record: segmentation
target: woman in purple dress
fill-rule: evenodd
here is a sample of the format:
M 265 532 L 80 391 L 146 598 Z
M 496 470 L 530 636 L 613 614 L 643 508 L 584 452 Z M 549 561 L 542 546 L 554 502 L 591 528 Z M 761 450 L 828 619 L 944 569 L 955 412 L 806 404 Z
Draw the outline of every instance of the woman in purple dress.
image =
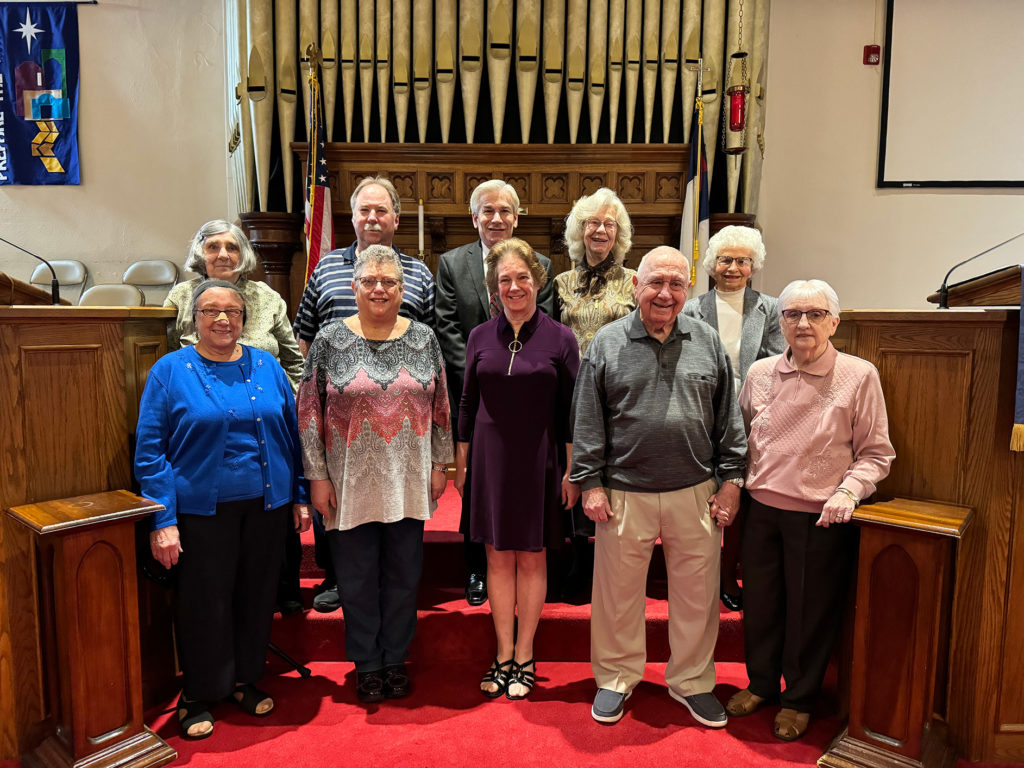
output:
M 528 243 L 513 237 L 494 246 L 486 257 L 486 284 L 492 296 L 498 295 L 504 311 L 472 331 L 467 342 L 465 378 L 460 410 L 455 485 L 461 495 L 471 470 L 470 537 L 485 544 L 488 564 L 488 593 L 497 642 L 495 659 L 479 685 L 485 697 L 519 699 L 528 696 L 537 677 L 532 645 L 547 591 L 546 546 L 558 546 L 564 541 L 560 503 L 571 509 L 580 492 L 568 480 L 567 469 L 571 451 L 570 405 L 579 363 L 578 346 L 572 331 L 537 310 L 537 296 L 548 276 Z

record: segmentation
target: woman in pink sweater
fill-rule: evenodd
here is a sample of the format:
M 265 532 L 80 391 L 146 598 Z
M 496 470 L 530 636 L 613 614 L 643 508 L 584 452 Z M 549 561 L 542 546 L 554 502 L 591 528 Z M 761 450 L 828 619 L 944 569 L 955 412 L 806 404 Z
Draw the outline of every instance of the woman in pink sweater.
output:
M 739 400 L 748 435 L 748 470 L 746 485 L 751 498 L 741 557 L 745 596 L 744 628 L 749 685 L 730 699 L 726 708 L 732 716 L 748 715 L 766 703 L 778 701 L 783 706 L 775 719 L 774 735 L 789 742 L 805 733 L 838 630 L 856 546 L 856 529 L 849 525 L 854 508 L 887 475 L 894 456 L 879 376 L 872 363 L 837 351 L 829 341 L 839 325 L 839 300 L 834 290 L 822 280 L 794 281 L 779 296 L 780 322 L 787 347 L 783 354 L 758 360 L 751 366 Z

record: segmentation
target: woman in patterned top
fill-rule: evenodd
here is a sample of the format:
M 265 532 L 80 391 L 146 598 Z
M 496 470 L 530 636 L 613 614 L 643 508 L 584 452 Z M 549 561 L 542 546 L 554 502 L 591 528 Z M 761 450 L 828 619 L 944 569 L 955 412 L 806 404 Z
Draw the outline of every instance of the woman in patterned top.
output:
M 302 373 L 303 360 L 289 322 L 285 300 L 266 283 L 246 278 L 258 267 L 254 250 L 240 227 L 223 220 L 213 220 L 204 224 L 193 237 L 184 269 L 198 273 L 200 277 L 174 286 L 165 299 L 164 306 L 177 309 L 178 317 L 171 332 L 172 347 L 176 348 L 196 343 L 198 336 L 189 311 L 194 290 L 207 278 L 221 279 L 236 285 L 245 299 L 248 315 L 240 342 L 272 354 L 286 371 L 295 391 Z
M 429 327 L 398 315 L 403 293 L 403 270 L 396 253 L 389 247 L 374 245 L 363 251 L 356 263 L 352 285 L 358 314 L 322 327 L 310 348 L 298 395 L 299 429 L 314 507 L 323 515 L 345 617 L 347 654 L 357 670 L 357 695 L 363 703 L 407 696 L 412 690 L 405 663 L 416 626 L 416 599 L 421 570 L 424 521 L 430 518 L 446 485 L 447 466 L 453 456 L 448 395 L 440 348 Z
M 636 272 L 623 266 L 625 256 L 631 248 L 632 225 L 624 205 L 616 194 L 608 188 L 600 188 L 592 194 L 579 199 L 566 218 L 565 240 L 574 268 L 555 277 L 557 302 L 560 320 L 571 329 L 576 337 L 582 358 L 599 327 L 630 313 L 636 306 L 633 281 Z M 563 598 L 570 599 L 585 592 L 593 570 L 593 553 L 588 540 L 595 533 L 594 522 L 584 515 L 581 506 L 577 505 L 572 511 L 572 565 L 562 587 Z

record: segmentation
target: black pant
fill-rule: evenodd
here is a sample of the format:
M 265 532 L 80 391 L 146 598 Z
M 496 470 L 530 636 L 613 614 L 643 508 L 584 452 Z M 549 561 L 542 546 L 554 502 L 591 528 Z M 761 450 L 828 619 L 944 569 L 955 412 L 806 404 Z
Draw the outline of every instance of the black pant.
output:
M 290 504 L 270 510 L 264 509 L 262 497 L 248 500 L 219 503 L 213 516 L 180 515 L 177 523 L 182 547 L 178 568 L 177 597 L 175 610 L 179 654 L 184 675 L 185 698 L 214 701 L 227 697 L 233 689 L 235 682 L 254 683 L 262 677 L 271 628 L 277 583 L 281 565 Z
M 331 530 L 327 535 L 334 561 L 346 630 L 346 655 L 359 672 L 368 672 L 405 661 L 415 632 L 417 616 L 417 595 L 422 566 L 424 521 L 404 519 L 393 523 L 370 522 L 345 531 Z
M 752 499 L 743 536 L 741 559 L 744 581 L 744 617 L 745 651 L 750 690 L 756 695 L 771 699 L 779 697 L 782 706 L 810 713 L 820 690 L 840 624 L 857 540 L 857 529 L 849 523 L 816 528 L 817 514 L 773 508 Z M 780 678 L 785 678 L 786 690 L 780 694 Z

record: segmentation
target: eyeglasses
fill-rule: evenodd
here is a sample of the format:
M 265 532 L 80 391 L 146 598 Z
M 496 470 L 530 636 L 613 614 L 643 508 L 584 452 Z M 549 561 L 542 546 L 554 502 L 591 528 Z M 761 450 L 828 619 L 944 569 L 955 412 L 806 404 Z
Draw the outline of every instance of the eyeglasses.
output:
M 748 257 L 738 257 L 718 256 L 716 259 L 717 264 L 721 266 L 728 266 L 735 262 L 736 266 L 743 268 L 752 266 L 753 259 Z
M 594 218 L 585 220 L 585 227 L 587 231 L 595 231 L 602 227 L 609 233 L 617 231 L 618 225 L 616 221 L 612 219 L 592 219 Z
M 243 313 L 243 309 L 232 308 L 224 309 L 208 308 L 204 308 L 197 311 L 205 317 L 212 319 L 217 319 L 221 314 L 225 314 L 228 318 L 233 320 L 242 317 Z
M 388 278 L 362 277 L 358 279 L 362 287 L 368 290 L 374 290 L 378 283 L 387 291 L 394 289 L 400 282 L 395 278 Z
M 793 309 L 782 310 L 781 315 L 785 322 L 792 325 L 798 324 L 804 315 L 810 324 L 814 325 L 821 324 L 831 314 L 829 310 L 819 309 L 812 309 L 804 311 Z

